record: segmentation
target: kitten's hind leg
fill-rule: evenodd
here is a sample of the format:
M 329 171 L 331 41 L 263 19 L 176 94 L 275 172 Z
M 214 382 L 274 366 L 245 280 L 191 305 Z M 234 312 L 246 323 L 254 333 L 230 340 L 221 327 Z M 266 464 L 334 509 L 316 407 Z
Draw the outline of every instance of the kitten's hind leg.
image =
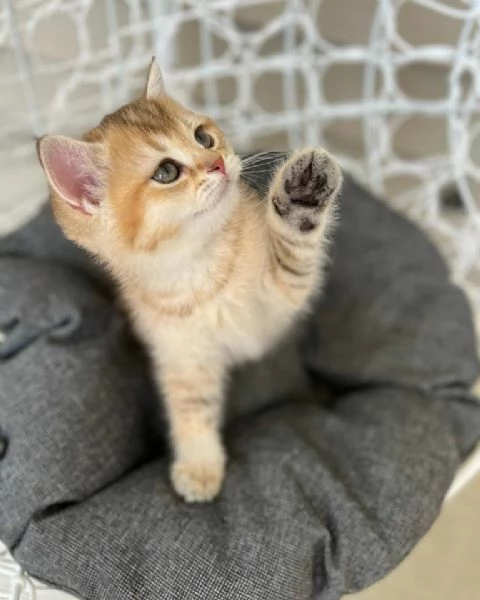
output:
M 294 153 L 276 173 L 269 192 L 267 214 L 271 245 L 271 256 L 270 267 L 274 282 L 292 297 L 301 301 L 311 290 L 317 280 L 326 254 L 327 232 L 335 217 L 334 204 L 342 182 L 341 169 L 333 157 L 321 148 L 310 148 Z

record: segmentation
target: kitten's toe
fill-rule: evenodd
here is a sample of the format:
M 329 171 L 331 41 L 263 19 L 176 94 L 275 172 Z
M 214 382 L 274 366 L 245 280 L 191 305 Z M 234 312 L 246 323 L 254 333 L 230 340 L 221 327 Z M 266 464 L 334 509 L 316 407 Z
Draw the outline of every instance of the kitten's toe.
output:
M 272 203 L 276 213 L 300 231 L 307 232 L 315 229 L 320 222 L 325 208 L 337 196 L 342 180 L 342 175 L 340 167 L 335 159 L 325 150 L 318 148 L 309 148 L 294 154 L 287 162 L 279 174 L 280 178 L 273 191 Z
M 213 500 L 219 493 L 224 478 L 225 466 L 225 462 L 223 457 L 216 460 L 207 462 L 200 462 L 197 460 L 178 460 L 173 464 L 171 474 L 172 483 L 176 492 L 183 497 L 186 502 L 208 502 Z

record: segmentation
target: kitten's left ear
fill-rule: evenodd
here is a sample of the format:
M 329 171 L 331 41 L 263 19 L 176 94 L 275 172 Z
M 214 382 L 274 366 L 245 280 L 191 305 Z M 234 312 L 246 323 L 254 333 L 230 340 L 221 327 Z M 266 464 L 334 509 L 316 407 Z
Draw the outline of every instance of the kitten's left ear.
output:
M 163 79 L 161 71 L 159 66 L 154 56 L 150 65 L 147 82 L 145 96 L 148 99 L 152 99 L 157 98 L 161 96 L 165 93 Z

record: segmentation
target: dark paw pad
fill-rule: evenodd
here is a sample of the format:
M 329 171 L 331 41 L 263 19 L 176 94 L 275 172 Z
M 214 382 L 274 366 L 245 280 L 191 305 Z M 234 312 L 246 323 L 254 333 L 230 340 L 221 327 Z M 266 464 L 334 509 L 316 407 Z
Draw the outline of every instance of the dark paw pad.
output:
M 288 161 L 281 173 L 281 188 L 276 187 L 278 191 L 272 198 L 273 205 L 277 214 L 289 221 L 302 232 L 308 232 L 315 228 L 322 217 L 323 209 L 329 201 L 336 197 L 341 181 L 341 171 L 335 160 L 325 151 L 317 149 L 301 152 Z
M 304 207 L 321 208 L 332 196 L 338 187 L 340 174 L 338 167 L 331 157 L 327 154 L 320 151 L 311 151 L 298 157 L 285 172 L 284 190 L 289 196 L 290 202 Z
M 304 232 L 308 232 L 312 230 L 316 227 L 316 224 L 306 218 L 304 218 L 299 222 L 299 227 L 300 231 Z

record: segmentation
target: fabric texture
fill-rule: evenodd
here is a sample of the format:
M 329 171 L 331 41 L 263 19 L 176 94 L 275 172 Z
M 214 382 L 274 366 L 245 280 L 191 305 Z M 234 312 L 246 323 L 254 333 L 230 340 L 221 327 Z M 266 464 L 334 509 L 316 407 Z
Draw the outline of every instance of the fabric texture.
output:
M 332 243 L 332 258 L 326 287 L 311 316 L 261 362 L 240 367 L 231 378 L 225 436 L 229 457 L 227 478 L 219 499 L 208 505 L 188 505 L 175 496 L 168 479 L 168 456 L 161 405 L 150 379 L 147 360 L 113 301 L 108 281 L 83 253 L 65 241 L 47 209 L 22 230 L 0 241 L 0 327 L 5 337 L 0 353 L 0 425 L 6 449 L 0 461 L 0 537 L 30 574 L 88 600 L 183 600 L 336 600 L 346 593 L 364 588 L 396 566 L 433 523 L 457 468 L 480 436 L 480 405 L 468 392 L 479 373 L 471 316 L 463 293 L 449 282 L 447 269 L 435 249 L 417 229 L 347 178 L 342 195 L 339 225 Z M 256 175 L 248 179 L 261 189 L 267 180 Z M 272 167 L 284 156 L 273 155 Z

